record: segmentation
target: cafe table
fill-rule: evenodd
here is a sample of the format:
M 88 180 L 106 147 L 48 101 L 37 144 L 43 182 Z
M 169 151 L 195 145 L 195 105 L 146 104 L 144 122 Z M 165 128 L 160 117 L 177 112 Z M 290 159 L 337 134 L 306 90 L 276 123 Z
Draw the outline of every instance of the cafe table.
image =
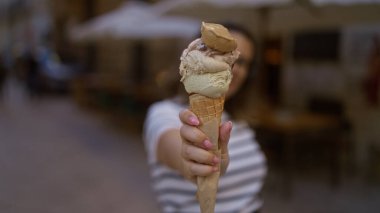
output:
M 342 138 L 341 123 L 339 117 L 332 115 L 323 114 L 306 111 L 298 111 L 282 108 L 267 108 L 267 109 L 256 111 L 249 117 L 249 123 L 258 131 L 264 131 L 268 134 L 276 135 L 280 138 L 279 143 L 283 143 L 283 153 L 281 156 L 280 164 L 283 182 L 282 181 L 284 195 L 289 198 L 291 194 L 293 186 L 296 161 L 296 154 L 295 149 L 298 143 L 308 143 L 308 138 L 306 137 L 313 135 L 313 136 L 318 135 L 322 143 L 330 143 L 328 146 L 330 150 L 329 158 L 330 178 L 332 185 L 336 185 L 340 179 L 340 162 L 339 153 L 344 145 Z

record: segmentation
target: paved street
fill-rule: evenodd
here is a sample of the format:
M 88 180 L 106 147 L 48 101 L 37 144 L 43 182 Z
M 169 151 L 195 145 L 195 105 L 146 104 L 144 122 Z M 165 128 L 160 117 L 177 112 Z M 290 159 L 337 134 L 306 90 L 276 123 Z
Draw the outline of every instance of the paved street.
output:
M 138 135 L 129 135 L 115 129 L 103 118 L 80 108 L 68 98 L 52 98 L 30 101 L 20 89 L 12 88 L 12 95 L 4 98 L 0 105 L 0 213 L 20 213 L 24 212 L 37 213 L 47 212 L 52 213 L 114 213 L 137 212 L 157 212 L 157 208 L 151 191 L 149 175 L 142 142 Z

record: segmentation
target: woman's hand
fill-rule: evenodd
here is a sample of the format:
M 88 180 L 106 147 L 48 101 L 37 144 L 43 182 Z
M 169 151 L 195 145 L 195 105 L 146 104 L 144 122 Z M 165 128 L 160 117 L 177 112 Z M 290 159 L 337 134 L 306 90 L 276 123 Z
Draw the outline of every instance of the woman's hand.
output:
M 221 152 L 220 158 L 209 151 L 213 148 L 213 145 L 208 138 L 198 127 L 200 123 L 196 115 L 187 109 L 180 112 L 179 117 L 183 124 L 180 130 L 180 135 L 182 139 L 181 158 L 182 156 L 182 173 L 184 177 L 196 183 L 196 176 L 207 176 L 219 170 L 219 165 L 220 163 L 221 174 L 224 174 L 227 168 L 229 162 L 228 147 L 228 143 L 232 127 L 232 123 L 231 121 L 221 124 L 219 134 L 219 141 Z

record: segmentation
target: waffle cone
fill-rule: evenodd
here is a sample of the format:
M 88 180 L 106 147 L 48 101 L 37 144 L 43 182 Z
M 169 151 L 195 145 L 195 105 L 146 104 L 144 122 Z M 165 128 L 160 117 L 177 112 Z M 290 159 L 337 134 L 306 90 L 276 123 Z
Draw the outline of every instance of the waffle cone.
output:
M 200 120 L 201 124 L 201 125 L 208 122 L 209 121 L 214 119 L 217 118 L 219 123 L 220 123 L 221 116 L 224 108 L 224 100 L 225 100 L 224 96 L 223 96 L 219 98 L 212 98 L 205 96 L 197 94 L 193 94 L 189 96 L 190 106 L 190 110 L 195 113 Z
M 218 142 L 219 136 L 219 128 L 221 121 L 221 117 L 223 110 L 225 97 L 215 98 L 209 98 L 209 97 L 197 94 L 193 94 L 189 96 L 190 106 L 190 110 L 195 113 L 200 121 L 200 130 L 205 133 L 213 144 L 213 149 L 209 151 L 220 157 L 220 151 Z M 213 172 L 210 176 L 202 177 L 197 177 L 197 183 L 198 189 L 197 194 L 197 198 L 199 202 L 202 213 L 213 213 L 214 211 L 219 178 L 220 172 Z

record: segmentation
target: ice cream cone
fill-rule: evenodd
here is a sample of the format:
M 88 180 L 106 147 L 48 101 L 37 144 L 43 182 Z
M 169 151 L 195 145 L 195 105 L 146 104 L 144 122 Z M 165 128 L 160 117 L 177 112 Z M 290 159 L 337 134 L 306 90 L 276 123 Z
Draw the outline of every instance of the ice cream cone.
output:
M 200 120 L 202 124 L 207 123 L 207 122 L 216 118 L 220 125 L 221 117 L 224 107 L 224 102 L 225 98 L 224 96 L 217 98 L 212 98 L 198 94 L 192 94 L 189 96 L 190 106 L 190 110 L 195 113 Z
M 182 52 L 180 68 L 181 81 L 184 85 L 186 91 L 190 96 L 190 108 L 197 116 L 200 121 L 199 129 L 207 135 L 213 146 L 209 151 L 219 157 L 221 156 L 219 141 L 219 129 L 224 105 L 225 95 L 229 88 L 231 82 L 232 76 L 231 70 L 234 63 L 238 58 L 240 53 L 236 50 L 237 46 L 236 41 L 224 26 L 217 24 L 202 22 L 201 37 L 191 42 L 187 48 Z M 215 208 L 217 190 L 220 172 L 220 164 L 219 170 L 206 177 L 197 177 L 197 183 L 198 187 L 197 196 L 202 213 L 213 213 Z
M 219 134 L 219 128 L 221 121 L 221 116 L 223 111 L 225 98 L 223 96 L 219 98 L 209 98 L 209 97 L 197 94 L 193 94 L 189 96 L 190 106 L 190 110 L 195 113 L 200 121 L 200 125 L 199 127 L 209 138 L 213 145 L 213 148 L 209 151 L 220 157 L 220 151 L 218 142 Z M 197 180 L 198 191 L 197 192 L 197 198 L 199 202 L 202 213 L 213 213 L 214 211 L 219 178 L 220 172 L 215 172 L 208 176 L 202 177 L 198 177 Z

